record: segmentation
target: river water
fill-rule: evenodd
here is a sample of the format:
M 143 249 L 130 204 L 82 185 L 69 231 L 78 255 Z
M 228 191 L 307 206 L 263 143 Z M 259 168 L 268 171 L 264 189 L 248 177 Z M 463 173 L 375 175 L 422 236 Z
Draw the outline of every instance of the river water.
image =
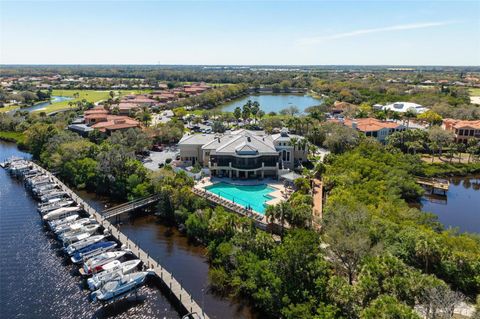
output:
M 67 262 L 60 253 L 57 241 L 47 233 L 36 210 L 36 203 L 24 188 L 22 182 L 8 175 L 6 171 L 0 168 L 0 265 L 0 318 L 181 318 L 175 308 L 160 290 L 151 284 L 140 289 L 138 301 L 133 296 L 103 308 L 90 302 L 87 290 L 81 288 L 83 284 L 76 267 Z M 125 233 L 164 265 L 189 290 L 200 305 L 204 305 L 207 314 L 212 318 L 253 318 L 252 312 L 249 308 L 212 294 L 208 290 L 208 266 L 205 256 L 205 248 L 188 244 L 187 239 L 175 230 L 157 223 L 155 218 L 150 216 L 142 216 L 130 222 L 124 222 L 121 228 Z M 17 150 L 16 145 L 0 141 L 0 162 L 13 155 L 25 157 L 30 155 Z M 107 204 L 104 199 L 80 192 L 96 208 L 101 209 Z

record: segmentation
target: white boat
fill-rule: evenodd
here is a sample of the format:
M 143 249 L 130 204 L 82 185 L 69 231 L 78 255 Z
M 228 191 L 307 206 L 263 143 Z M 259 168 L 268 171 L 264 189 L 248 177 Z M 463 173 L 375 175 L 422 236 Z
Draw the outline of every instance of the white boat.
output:
M 105 236 L 101 235 L 96 235 L 84 239 L 72 244 L 68 245 L 65 249 L 66 252 L 70 255 L 74 254 L 76 251 L 95 243 L 99 242 L 105 238 Z
M 34 194 L 38 195 L 43 193 L 49 190 L 54 189 L 57 187 L 57 184 L 52 182 L 38 187 L 33 188 L 32 191 Z
M 78 206 L 74 206 L 72 207 L 62 207 L 51 211 L 44 215 L 43 218 L 44 221 L 48 221 L 56 219 L 61 219 L 72 215 L 80 211 L 82 209 Z
M 105 252 L 111 251 L 115 249 L 118 244 L 114 241 L 103 241 L 90 245 L 82 249 L 78 250 L 72 255 L 71 260 L 73 263 L 78 264 L 84 262 L 84 261 L 99 255 Z
M 55 184 L 50 184 L 44 185 L 46 187 L 32 190 L 33 195 L 37 197 L 41 197 L 48 194 L 58 191 L 59 191 Z
M 90 224 L 95 223 L 95 219 L 91 218 L 84 218 L 76 220 L 77 219 L 75 219 L 69 222 L 68 221 L 64 223 L 51 228 L 53 232 L 57 235 L 60 235 L 67 232 L 79 229 L 84 226 Z
M 43 202 L 45 202 L 51 199 L 56 198 L 62 198 L 66 196 L 68 194 L 65 192 L 60 190 L 56 190 L 52 192 L 50 192 L 40 197 L 40 200 Z
M 81 273 L 83 275 L 90 275 L 99 272 L 104 271 L 103 266 L 122 257 L 129 252 L 125 250 L 120 251 L 106 252 L 98 255 L 89 259 L 85 261 Z
M 151 272 L 136 272 L 130 274 L 124 275 L 119 278 L 105 283 L 102 288 L 93 292 L 92 294 L 92 298 L 94 302 L 98 301 L 103 302 L 113 301 L 118 298 L 136 289 L 141 286 L 144 282 L 147 275 L 151 274 Z
M 90 290 L 94 291 L 102 287 L 106 282 L 119 278 L 120 276 L 128 274 L 132 272 L 138 267 L 142 260 L 136 259 L 131 260 L 121 263 L 117 263 L 111 262 L 103 266 L 103 271 L 94 275 L 86 281 Z
M 60 208 L 64 207 L 69 206 L 74 203 L 74 201 L 70 199 L 63 199 L 65 200 L 58 199 L 54 199 L 56 200 L 46 205 L 40 205 L 38 208 L 38 210 L 42 215 L 57 209 Z
M 91 224 L 89 225 L 85 225 L 83 226 L 79 229 L 64 233 L 59 236 L 60 240 L 61 240 L 65 243 L 72 243 L 89 237 L 97 231 L 100 226 L 101 225 L 95 224 Z
M 79 216 L 78 214 L 73 214 L 73 215 L 66 217 L 62 219 L 54 220 L 48 222 L 48 225 L 51 230 L 54 230 L 60 227 L 74 223 L 78 220 Z

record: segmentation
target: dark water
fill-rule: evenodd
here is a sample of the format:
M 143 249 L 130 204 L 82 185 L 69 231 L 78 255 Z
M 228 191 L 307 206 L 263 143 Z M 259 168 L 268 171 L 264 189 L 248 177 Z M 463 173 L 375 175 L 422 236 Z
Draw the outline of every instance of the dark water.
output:
M 450 186 L 446 196 L 426 194 L 421 201 L 421 207 L 422 211 L 431 212 L 437 215 L 441 223 L 447 228 L 453 228 L 457 227 L 461 232 L 475 232 L 480 233 L 480 177 L 467 177 L 463 178 L 457 177 L 450 179 Z
M 77 267 L 72 265 L 60 254 L 57 241 L 47 234 L 36 210 L 36 203 L 24 189 L 22 182 L 13 178 L 4 170 L 0 168 L 0 239 L 2 243 L 0 247 L 0 318 L 181 318 L 174 307 L 161 291 L 153 285 L 143 287 L 140 291 L 138 301 L 133 296 L 104 308 L 89 302 L 88 291 L 82 288 L 82 281 L 77 272 Z M 160 259 L 162 263 L 193 295 L 199 304 L 204 304 L 207 314 L 212 318 L 253 318 L 250 310 L 214 295 L 208 291 L 208 265 L 206 261 L 204 248 L 190 245 L 184 236 L 157 223 L 155 217 L 143 216 L 131 222 L 124 222 L 121 229 L 154 257 Z M 13 155 L 28 157 L 28 154 L 18 151 L 15 145 L 0 141 L 0 160 Z M 101 209 L 112 204 L 104 200 L 81 192 L 96 209 Z
M 227 103 L 219 107 L 224 111 L 233 112 L 236 107 L 241 107 L 246 104 L 248 100 L 257 101 L 260 105 L 260 109 L 266 113 L 273 112 L 278 112 L 286 108 L 292 106 L 296 106 L 301 113 L 307 108 L 313 106 L 321 104 L 322 101 L 313 97 L 308 95 L 292 94 L 262 94 L 258 95 L 250 95 Z
M 58 96 L 53 96 L 49 102 L 44 102 L 31 106 L 20 109 L 23 111 L 27 111 L 30 112 L 43 109 L 44 108 L 53 103 L 66 101 L 74 99 L 72 97 Z
M 140 215 L 133 218 L 124 217 L 118 226 L 127 237 L 131 238 L 151 256 L 162 264 L 192 295 L 197 302 L 211 318 L 238 318 L 253 319 L 257 317 L 249 306 L 243 305 L 237 300 L 233 301 L 213 293 L 209 290 L 208 273 L 209 268 L 206 257 L 207 251 L 204 246 L 191 244 L 187 238 L 174 227 L 169 227 L 159 222 L 157 217 L 150 215 Z M 97 210 L 102 210 L 113 205 L 108 199 L 83 192 L 76 192 Z

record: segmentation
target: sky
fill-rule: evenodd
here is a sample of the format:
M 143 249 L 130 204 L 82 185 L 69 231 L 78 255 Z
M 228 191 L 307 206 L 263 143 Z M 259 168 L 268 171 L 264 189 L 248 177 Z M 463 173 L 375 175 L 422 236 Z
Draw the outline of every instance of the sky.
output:
M 256 65 L 480 65 L 480 1 L 407 1 L 250 1 L 68 1 L 0 1 L 0 64 L 161 64 Z

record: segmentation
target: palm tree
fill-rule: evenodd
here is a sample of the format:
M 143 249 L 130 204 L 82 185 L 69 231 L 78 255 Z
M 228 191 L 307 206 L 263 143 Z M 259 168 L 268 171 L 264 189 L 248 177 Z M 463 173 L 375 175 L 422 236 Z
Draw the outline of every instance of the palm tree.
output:
M 409 128 L 410 120 L 411 119 L 416 118 L 416 113 L 412 109 L 408 109 L 404 114 L 404 118 L 406 119 L 407 125 L 406 124 L 407 129 Z
M 429 144 L 429 148 L 431 151 L 432 159 L 432 163 L 434 162 L 435 150 L 438 150 L 439 148 L 437 143 L 435 142 L 430 142 Z
M 470 138 L 467 143 L 467 151 L 469 155 L 468 159 L 468 163 L 470 163 L 471 158 L 474 153 L 476 152 L 478 147 L 478 143 L 475 138 Z
M 292 209 L 291 205 L 287 202 L 283 201 L 279 203 L 280 204 L 267 206 L 265 214 L 266 218 L 271 222 L 269 223 L 273 223 L 276 221 L 280 221 L 281 231 L 281 238 L 283 241 L 285 219 L 289 217 L 291 215 Z
M 296 146 L 299 145 L 299 138 L 293 137 L 292 137 L 289 142 L 289 145 L 292 146 L 293 146 L 293 151 L 295 154 Z

